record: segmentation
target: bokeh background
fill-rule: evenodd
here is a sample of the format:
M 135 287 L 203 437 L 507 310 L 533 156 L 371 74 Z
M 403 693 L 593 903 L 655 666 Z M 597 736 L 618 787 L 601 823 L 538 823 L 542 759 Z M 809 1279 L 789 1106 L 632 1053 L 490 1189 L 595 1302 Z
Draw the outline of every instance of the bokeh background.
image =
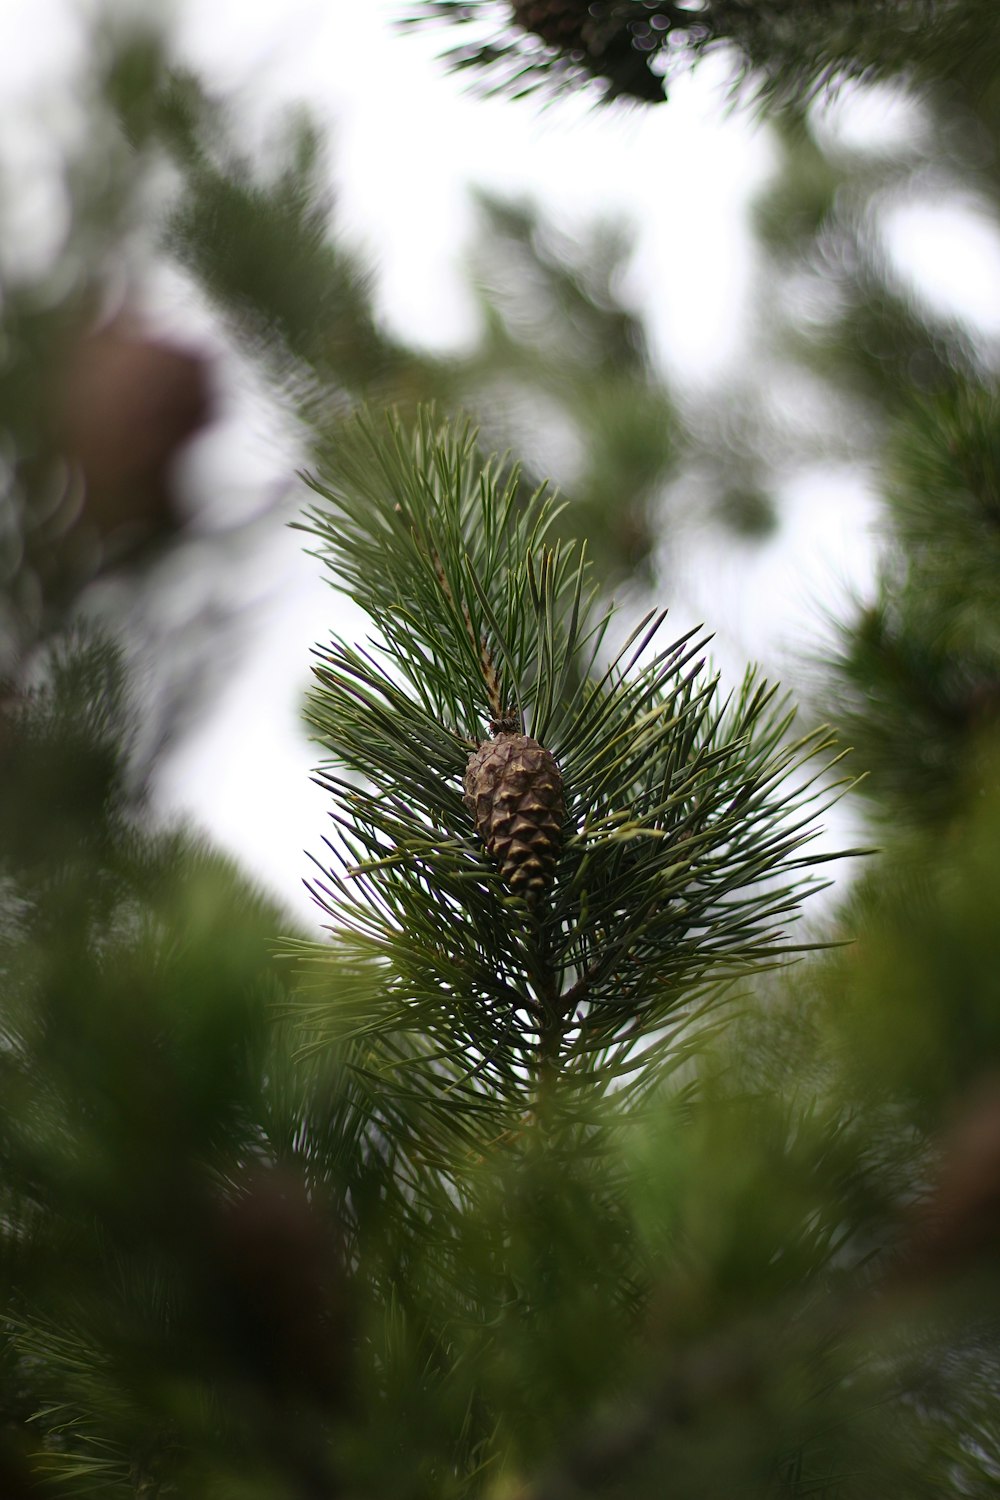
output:
M 716 1495 L 994 1500 L 1000 1468 L 1000 921 L 1000 273 L 1000 37 L 995 0 L 584 0 L 356 0 L 158 5 L 6 0 L 0 17 L 0 1495 L 225 1496 L 227 1500 L 625 1495 Z M 459 410 L 524 463 L 515 502 L 547 476 L 561 489 L 561 535 L 583 543 L 624 633 L 655 604 L 670 604 L 669 638 L 705 620 L 728 688 L 754 656 L 801 704 L 795 723 L 753 686 L 722 711 L 689 669 L 653 694 L 640 673 L 530 724 L 563 761 L 571 820 L 551 904 L 527 918 L 480 860 L 458 794 L 480 689 L 411 660 L 402 634 L 388 663 L 422 698 L 416 712 L 327 644 L 367 629 L 325 579 L 338 575 L 373 615 L 404 597 L 433 651 L 449 639 L 437 569 L 420 583 L 396 501 L 447 562 L 457 489 L 427 483 L 427 448 L 452 463 L 447 435 L 410 454 L 354 419 L 361 405 L 398 408 L 398 432 L 454 433 Z M 309 774 L 325 756 L 352 878 L 330 875 L 330 934 L 302 892 L 331 810 Z M 479 20 L 497 28 L 505 89 L 441 59 Z M 534 750 L 529 842 L 549 872 L 559 789 Z M 655 62 L 670 74 L 668 104 L 601 100 L 616 68 L 649 99 Z M 808 781 L 829 722 L 850 758 Z M 315 644 L 333 665 L 313 693 L 310 744 L 302 714 Z M 860 772 L 818 848 L 810 819 Z M 381 580 L 367 572 L 377 536 L 400 545 Z M 310 471 L 326 476 L 304 531 Z M 577 40 L 568 65 L 540 33 Z M 515 632 L 526 594 L 507 574 Z
M 142 4 L 7 0 L 0 23 L 0 243 L 7 389 L 18 393 L 5 460 L 11 502 L 6 575 L 17 580 L 5 618 L 8 663 L 27 661 L 55 624 L 79 611 L 123 623 L 145 699 L 137 761 L 158 819 L 193 820 L 241 858 L 301 922 L 317 921 L 301 881 L 322 838 L 326 808 L 299 713 L 314 642 L 362 629 L 290 527 L 308 495 L 299 476 L 357 400 L 432 400 L 482 421 L 486 446 L 508 447 L 568 495 L 567 526 L 588 538 L 605 584 L 635 614 L 653 597 L 670 605 L 679 629 L 705 619 L 727 673 L 756 658 L 801 691 L 811 715 L 811 666 L 871 589 L 880 545 L 879 469 L 883 431 L 902 387 L 932 389 L 940 368 L 995 369 L 1000 335 L 1000 237 L 981 129 L 960 101 L 895 84 L 850 84 L 779 127 L 734 99 L 732 58 L 720 51 L 674 81 L 667 105 L 594 107 L 586 95 L 482 99 L 442 62 L 443 29 L 400 30 L 397 0 Z

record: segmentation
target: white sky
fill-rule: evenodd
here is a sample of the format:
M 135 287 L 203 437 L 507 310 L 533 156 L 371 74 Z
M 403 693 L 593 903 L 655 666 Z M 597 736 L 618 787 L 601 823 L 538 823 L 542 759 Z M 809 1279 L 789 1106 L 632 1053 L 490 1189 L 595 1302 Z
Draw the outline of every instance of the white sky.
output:
M 630 114 L 585 109 L 576 99 L 542 111 L 537 104 L 474 100 L 434 58 L 444 34 L 398 35 L 390 26 L 395 0 L 160 0 L 159 9 L 176 15 L 180 50 L 216 89 L 235 98 L 245 118 L 248 144 L 263 139 L 277 109 L 302 102 L 330 129 L 342 227 L 372 260 L 381 315 L 410 339 L 440 348 L 462 343 L 473 333 L 473 307 L 459 276 L 472 225 L 466 189 L 473 183 L 513 195 L 529 193 L 566 226 L 612 211 L 626 214 L 638 232 L 629 293 L 647 318 L 656 349 L 676 385 L 696 387 L 739 357 L 753 267 L 744 211 L 774 163 L 767 134 L 725 111 L 722 74 L 708 66 L 674 85 L 669 105 Z M 245 653 L 207 722 L 166 768 L 161 801 L 168 812 L 190 814 L 242 857 L 308 923 L 317 918 L 299 883 L 310 867 L 303 850 L 320 853 L 327 801 L 308 780 L 317 752 L 305 740 L 296 719 L 314 641 L 358 626 L 303 555 L 301 535 L 285 531 L 266 538 L 256 574 L 262 593 Z M 770 548 L 691 555 L 686 602 L 749 654 L 792 654 L 815 628 L 817 598 L 834 602 L 871 572 L 870 502 L 858 475 L 803 476 L 788 496 L 780 540 Z M 0 119 L 8 177 L 18 190 L 17 233 L 27 255 L 59 221 L 50 170 L 75 122 L 65 87 L 97 0 L 0 0 Z M 993 229 L 970 234 L 938 211 L 902 206 L 893 248 L 902 270 L 960 313 L 970 304 L 1000 329 L 1000 252 Z M 207 472 L 217 463 L 249 485 L 290 484 L 295 458 L 260 398 L 247 390 L 193 459 Z M 874 100 L 862 128 L 877 135 L 904 128 L 889 102 Z M 146 14 L 157 0 L 119 0 L 116 12 Z

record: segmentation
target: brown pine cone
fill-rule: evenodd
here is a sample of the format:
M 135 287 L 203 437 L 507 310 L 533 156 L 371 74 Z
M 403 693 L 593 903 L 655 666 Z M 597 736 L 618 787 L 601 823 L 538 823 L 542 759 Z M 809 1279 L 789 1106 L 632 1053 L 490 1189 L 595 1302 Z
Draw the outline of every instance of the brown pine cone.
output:
M 68 455 L 79 466 L 85 485 L 84 515 L 103 542 L 122 531 L 143 538 L 173 532 L 183 523 L 172 468 L 184 445 L 210 422 L 214 413 L 210 363 L 204 354 L 149 337 L 121 321 L 78 341 L 64 372 L 61 405 L 61 437 Z
M 470 756 L 464 778 L 465 802 L 474 819 L 476 831 L 499 866 L 502 877 L 514 892 L 532 906 L 538 903 L 552 884 L 561 841 L 565 809 L 562 776 L 553 755 L 529 736 L 502 727 L 492 740 L 486 741 Z
M 928 1195 L 913 1215 L 906 1266 L 910 1274 L 953 1273 L 986 1261 L 996 1265 L 1000 1249 L 1000 1078 L 995 1074 L 986 1077 L 965 1101 L 961 1113 L 943 1139 L 938 1167 Z
M 523 29 L 532 33 L 552 47 L 567 49 L 585 46 L 585 28 L 590 18 L 587 4 L 576 0 L 510 0 L 514 21 Z
M 266 1386 L 338 1406 L 349 1401 L 353 1363 L 354 1308 L 340 1237 L 330 1213 L 312 1198 L 303 1181 L 288 1168 L 262 1166 L 246 1171 L 233 1198 L 215 1207 L 207 1223 L 208 1235 L 199 1263 L 205 1302 L 203 1325 L 224 1359 L 235 1361 L 245 1377 Z

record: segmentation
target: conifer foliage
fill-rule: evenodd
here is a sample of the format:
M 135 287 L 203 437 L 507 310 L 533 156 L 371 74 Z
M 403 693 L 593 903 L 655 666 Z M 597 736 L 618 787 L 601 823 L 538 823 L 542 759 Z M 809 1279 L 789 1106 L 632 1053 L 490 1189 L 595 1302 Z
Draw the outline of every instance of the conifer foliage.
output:
M 448 1069 L 475 1074 L 479 1088 L 521 1099 L 526 1068 L 539 1053 L 590 1090 L 635 1076 L 646 1082 L 706 986 L 775 962 L 795 947 L 783 926 L 815 883 L 815 804 L 833 742 L 822 729 L 794 741 L 788 703 L 752 673 L 738 690 L 726 694 L 706 665 L 707 636 L 696 629 L 661 647 L 664 611 L 645 615 L 614 650 L 615 611 L 596 606 L 579 548 L 547 539 L 558 508 L 543 491 L 522 506 L 516 474 L 480 457 L 471 430 L 439 428 L 426 412 L 411 433 L 399 422 L 361 418 L 339 449 L 307 518 L 327 565 L 371 619 L 377 638 L 364 649 L 336 640 L 320 651 L 308 714 L 334 757 L 319 772 L 335 799 L 332 861 L 313 889 L 334 919 L 338 940 L 382 963 L 403 1024 L 433 1038 Z
M 406 16 L 410 24 L 438 23 L 452 26 L 460 40 L 448 52 L 449 61 L 491 91 L 517 95 L 537 90 L 549 93 L 584 86 L 600 100 L 624 99 L 650 104 L 664 101 L 671 78 L 709 52 L 720 52 L 731 64 L 733 77 L 759 97 L 797 107 L 836 80 L 915 72 L 940 76 L 977 45 L 986 49 L 975 64 L 979 80 L 987 84 L 996 57 L 991 0 L 468 0 L 466 0 L 412 0 Z
M 60 346 L 82 354 L 83 306 L 50 313 L 73 275 L 4 287 L 6 494 L 0 717 L 0 1494 L 203 1500 L 699 1500 L 740 1495 L 760 1500 L 989 1500 L 1000 1475 L 997 1251 L 1000 1247 L 998 597 L 1000 407 L 994 378 L 968 344 L 925 340 L 918 317 L 859 298 L 834 366 L 859 358 L 896 430 L 883 480 L 892 537 L 873 599 L 848 627 L 824 700 L 847 730 L 887 843 L 825 926 L 834 949 L 806 952 L 817 929 L 793 924 L 824 863 L 812 841 L 839 762 L 825 728 L 796 738 L 790 705 L 754 674 L 727 692 L 707 663 L 708 636 L 603 604 L 572 532 L 586 512 L 653 517 L 676 432 L 631 321 L 606 294 L 618 253 L 596 257 L 597 280 L 519 212 L 507 215 L 497 307 L 564 309 L 551 345 L 518 336 L 538 315 L 496 320 L 495 385 L 544 356 L 528 387 L 558 389 L 597 434 L 582 512 L 484 455 L 471 428 L 436 417 L 339 416 L 382 379 L 451 394 L 486 365 L 436 369 L 380 338 L 357 269 L 323 239 L 315 137 L 307 132 L 269 185 L 225 150 L 221 119 L 190 77 L 168 76 L 159 44 L 126 45 L 104 79 L 131 141 L 128 180 L 162 131 L 185 191 L 171 222 L 172 248 L 301 415 L 318 467 L 304 529 L 324 567 L 368 617 L 370 638 L 320 645 L 307 713 L 323 751 L 333 830 L 311 885 L 331 928 L 324 942 L 278 938 L 286 919 L 200 842 L 154 827 L 147 795 L 156 758 L 110 613 L 97 629 L 94 586 L 145 564 L 137 552 L 92 551 L 69 514 L 66 399 L 50 421 Z M 995 0 L 579 5 L 573 0 L 425 0 L 421 12 L 466 24 L 489 12 L 522 34 L 493 57 L 510 86 L 578 77 L 627 93 L 621 62 L 659 81 L 659 39 L 682 56 L 726 45 L 771 97 L 805 101 L 820 79 L 868 71 L 938 77 L 937 118 L 974 123 L 976 169 L 997 99 Z M 772 200 L 773 241 L 820 236 L 837 179 L 800 137 L 806 172 Z M 182 360 L 189 403 L 160 456 L 110 476 L 154 510 L 174 446 L 209 414 L 199 361 Z M 83 223 L 112 223 L 102 129 Z M 72 445 L 91 506 L 102 477 L 77 438 Z M 185 527 L 156 530 L 154 553 L 178 559 Z

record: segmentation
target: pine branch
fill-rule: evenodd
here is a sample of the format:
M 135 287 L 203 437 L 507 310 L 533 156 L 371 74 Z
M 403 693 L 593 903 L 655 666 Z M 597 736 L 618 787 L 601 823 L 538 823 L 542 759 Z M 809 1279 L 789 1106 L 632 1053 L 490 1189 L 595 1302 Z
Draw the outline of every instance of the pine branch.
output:
M 519 507 L 516 473 L 479 458 L 471 429 L 441 430 L 425 412 L 414 429 L 361 416 L 329 472 L 311 482 L 323 501 L 311 506 L 305 528 L 319 539 L 318 555 L 374 624 L 365 649 L 336 640 L 319 651 L 308 715 L 332 755 L 316 778 L 335 798 L 328 860 L 310 888 L 333 920 L 336 940 L 382 969 L 378 1011 L 351 1013 L 356 1035 L 383 1039 L 393 1030 L 425 1039 L 422 1080 L 517 1112 L 531 1095 L 527 1080 L 557 1074 L 579 1093 L 643 1084 L 641 1058 L 664 1026 L 677 1038 L 685 1017 L 701 1025 L 708 986 L 780 961 L 795 951 L 783 924 L 817 882 L 807 852 L 834 741 L 824 729 L 792 741 L 790 706 L 754 675 L 725 699 L 704 661 L 708 637 L 696 630 L 657 651 L 664 613 L 648 615 L 609 661 L 603 648 L 614 627 L 614 611 L 596 608 L 582 555 L 547 538 L 558 507 L 544 492 Z M 459 785 L 487 718 L 499 735 L 530 735 L 528 757 L 554 756 L 566 802 L 561 844 L 543 900 L 525 902 L 481 844 Z
M 991 0 L 705 0 L 697 6 L 661 0 L 509 0 L 413 0 L 403 25 L 451 24 L 459 35 L 472 34 L 444 54 L 453 68 L 467 72 L 483 93 L 517 97 L 536 92 L 552 97 L 568 88 L 583 89 L 599 102 L 623 99 L 653 104 L 664 100 L 671 78 L 709 52 L 722 52 L 732 58 L 734 87 L 745 88 L 758 100 L 800 109 L 819 93 L 852 78 L 964 74 L 985 89 L 994 62 Z

